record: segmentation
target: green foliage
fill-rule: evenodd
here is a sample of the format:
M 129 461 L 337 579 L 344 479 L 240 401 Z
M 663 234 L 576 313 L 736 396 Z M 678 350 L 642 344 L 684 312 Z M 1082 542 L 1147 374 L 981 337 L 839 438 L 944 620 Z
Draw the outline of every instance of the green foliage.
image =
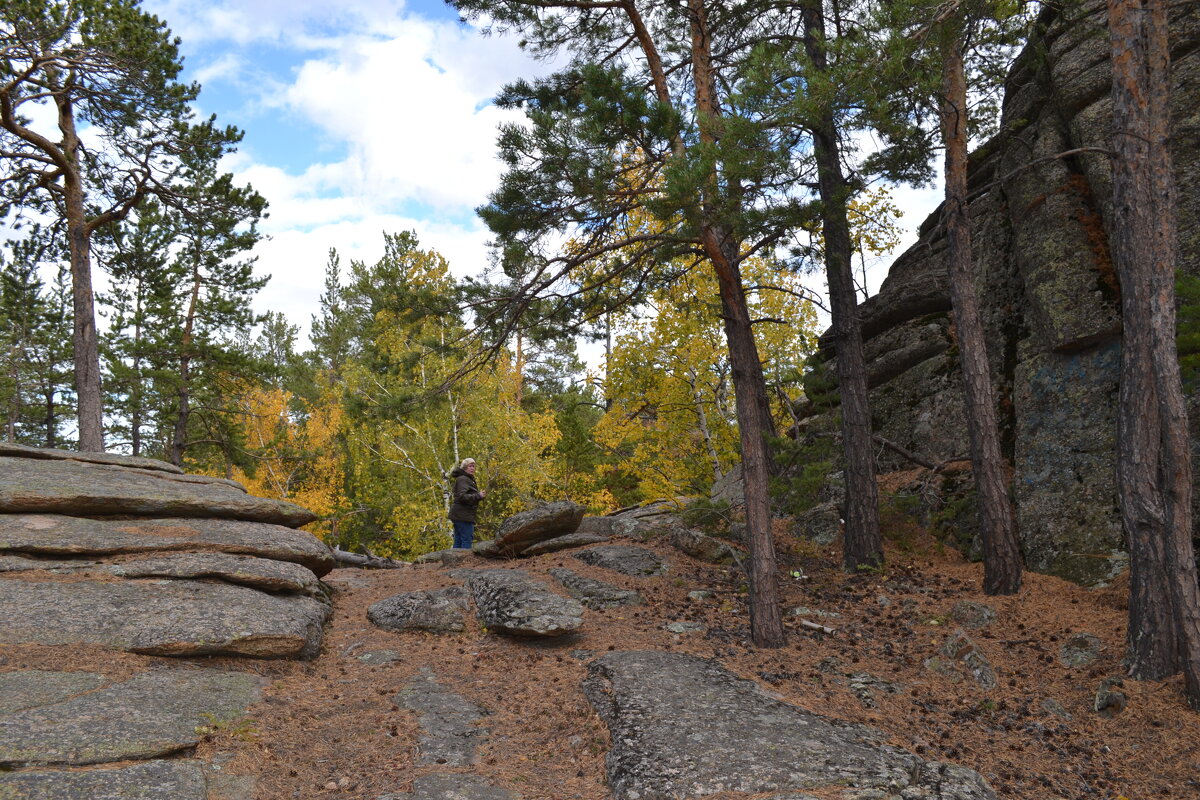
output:
M 1178 307 L 1177 318 L 1177 351 L 1185 389 L 1189 392 L 1195 391 L 1200 382 L 1200 277 L 1178 272 L 1176 279 L 1176 295 Z
M 0 415 L 0 436 L 6 440 L 40 447 L 64 447 L 70 443 L 66 433 L 67 421 L 73 412 L 72 403 L 70 334 L 71 328 L 71 303 L 62 269 L 50 287 L 38 276 L 53 243 L 42 235 L 50 232 L 35 228 L 30 238 L 8 244 L 10 252 L 7 258 L 0 255 Z
M 699 528 L 712 535 L 718 535 L 727 534 L 732 517 L 732 510 L 728 501 L 711 499 L 706 497 L 699 497 L 690 502 L 681 515 L 685 524 L 693 528 Z
M 267 202 L 250 187 L 236 187 L 230 174 L 219 174 L 216 161 L 223 148 L 199 149 L 186 156 L 188 183 L 176 186 L 175 207 L 149 201 L 121 222 L 99 230 L 96 245 L 112 278 L 110 292 L 99 299 L 110 317 L 104 350 L 109 380 L 110 435 L 118 446 L 203 470 L 224 474 L 231 463 L 249 467 L 251 457 L 237 435 L 235 394 L 244 378 L 287 369 L 283 352 L 256 353 L 249 334 L 259 318 L 251 309 L 252 298 L 268 279 L 253 275 L 254 259 L 245 255 L 261 237 L 257 227 Z M 273 348 L 287 347 L 287 323 L 272 317 L 266 335 L 275 337 Z M 273 365 L 264 373 L 264 355 Z

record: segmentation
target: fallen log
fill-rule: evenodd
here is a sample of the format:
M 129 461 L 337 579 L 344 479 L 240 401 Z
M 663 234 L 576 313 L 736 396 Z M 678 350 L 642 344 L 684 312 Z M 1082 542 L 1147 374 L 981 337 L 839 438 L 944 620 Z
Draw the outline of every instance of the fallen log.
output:
M 342 550 L 336 547 L 331 551 L 335 562 L 342 566 L 357 567 L 367 569 L 392 569 L 410 566 L 409 562 L 400 561 L 389 558 L 376 556 L 368 554 L 360 554 Z

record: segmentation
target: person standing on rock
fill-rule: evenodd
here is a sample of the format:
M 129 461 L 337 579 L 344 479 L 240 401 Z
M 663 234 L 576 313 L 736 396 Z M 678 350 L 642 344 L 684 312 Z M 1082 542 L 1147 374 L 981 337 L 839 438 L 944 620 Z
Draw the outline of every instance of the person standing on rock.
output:
M 458 549 L 470 549 L 473 543 L 477 504 L 485 497 L 485 492 L 478 489 L 475 479 L 476 463 L 473 458 L 465 458 L 458 467 L 453 470 L 450 476 L 454 481 L 453 494 L 453 502 L 449 511 L 449 519 L 453 525 L 453 548 Z

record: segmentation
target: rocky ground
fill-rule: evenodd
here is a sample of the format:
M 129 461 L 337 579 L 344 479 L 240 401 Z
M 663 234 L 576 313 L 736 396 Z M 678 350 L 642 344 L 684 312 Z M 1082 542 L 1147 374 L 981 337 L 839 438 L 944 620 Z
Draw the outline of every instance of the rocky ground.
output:
M 1054 578 L 1030 574 L 1017 598 L 984 598 L 980 568 L 915 536 L 904 551 L 893 549 L 884 573 L 851 578 L 837 568 L 836 552 L 793 553 L 785 565 L 784 599 L 787 609 L 808 608 L 809 614 L 788 616 L 789 646 L 779 651 L 750 647 L 744 597 L 736 572 L 694 561 L 655 541 L 639 544 L 659 552 L 672 566 L 664 576 L 615 580 L 611 572 L 582 565 L 567 552 L 521 563 L 529 573 L 545 575 L 556 565 L 639 590 L 647 605 L 592 612 L 576 640 L 534 643 L 489 635 L 472 623 L 462 634 L 390 633 L 362 625 L 366 606 L 396 592 L 450 585 L 449 569 L 438 566 L 368 573 L 337 570 L 326 579 L 335 586 L 335 613 L 322 656 L 272 684 L 256 738 L 239 749 L 238 763 L 263 775 L 265 797 L 371 796 L 371 792 L 401 789 L 422 771 L 411 743 L 415 714 L 396 707 L 392 697 L 425 666 L 489 713 L 478 771 L 532 798 L 608 798 L 602 761 L 609 746 L 607 731 L 580 691 L 589 658 L 613 650 L 648 649 L 700 655 L 763 685 L 790 703 L 830 717 L 876 725 L 892 743 L 928 758 L 960 763 L 984 773 L 1001 798 L 1147 798 L 1200 796 L 1200 717 L 1184 708 L 1178 680 L 1156 683 L 1123 682 L 1128 705 L 1110 718 L 1092 710 L 1103 680 L 1118 675 L 1125 626 L 1121 589 L 1088 591 Z M 967 631 L 996 673 L 996 688 L 988 690 L 963 673 L 939 674 L 928 666 L 960 623 L 952 615 L 962 600 L 988 604 L 996 613 L 995 622 Z M 1085 632 L 1101 642 L 1097 660 L 1079 667 L 1064 662 L 1063 646 Z M 364 654 L 393 649 L 399 660 L 381 665 L 363 663 Z M 833 628 L 833 634 L 801 627 L 802 618 Z M 675 634 L 664 626 L 691 623 L 704 627 Z M 270 730 L 300 730 L 281 742 Z M 708 599 L 688 599 L 697 590 L 712 591 Z
M 1200 717 L 1184 708 L 1178 679 L 1155 684 L 1124 681 L 1125 708 L 1109 717 L 1093 710 L 1097 692 L 1104 680 L 1118 675 L 1125 621 L 1120 588 L 1090 592 L 1054 578 L 1030 574 L 1020 596 L 988 599 L 980 593 L 981 569 L 913 534 L 903 550 L 891 547 L 885 571 L 852 578 L 839 571 L 836 551 L 798 552 L 780 540 L 785 559 L 785 607 L 809 611 L 787 616 L 789 646 L 777 651 L 750 647 L 744 595 L 736 571 L 692 560 L 661 541 L 636 542 L 664 557 L 670 568 L 661 576 L 632 578 L 584 565 L 568 551 L 519 562 L 522 569 L 555 585 L 548 572 L 556 566 L 639 591 L 644 605 L 590 611 L 580 633 L 566 639 L 526 640 L 490 634 L 469 616 L 463 633 L 392 633 L 366 623 L 367 607 L 394 594 L 459 584 L 452 568 L 436 564 L 397 570 L 335 570 L 324 579 L 334 588 L 334 613 L 321 654 L 310 663 L 257 661 L 255 670 L 270 679 L 262 700 L 238 725 L 210 732 L 200 749 L 233 754 L 226 770 L 257 776 L 256 798 L 375 797 L 410 792 L 423 775 L 470 772 L 526 798 L 601 800 L 609 797 L 604 760 L 611 747 L 608 729 L 581 691 L 591 659 L 612 651 L 649 650 L 699 655 L 759 684 L 789 703 L 834 719 L 865 723 L 882 730 L 887 741 L 927 759 L 963 764 L 984 774 L 1001 798 L 1132 799 L 1200 796 Z M 422 763 L 420 715 L 396 699 L 424 674 L 481 709 L 477 762 L 470 767 Z M 995 672 L 996 687 L 986 690 L 965 670 L 932 668 L 956 628 L 964 629 Z M 1099 654 L 1093 662 L 1073 667 L 1063 647 L 1085 632 L 1099 639 Z M 975 629 L 953 615 L 962 601 L 985 603 L 997 613 L 994 621 Z M 46 666 L 28 652 L 10 655 L 8 668 Z M 472 555 L 463 566 L 489 568 L 497 564 Z M 834 629 L 831 634 L 800 626 L 803 619 Z M 842 799 L 840 790 L 813 793 L 814 797 Z M 701 599 L 688 599 L 696 590 L 713 593 Z
M 0 470 L 0 589 L 7 613 L 0 621 L 0 800 L 273 800 L 348 797 L 376 800 L 658 800 L 696 797 L 789 800 L 980 800 L 1008 798 L 1133 800 L 1200 796 L 1200 716 L 1184 708 L 1180 679 L 1148 684 L 1121 680 L 1125 587 L 1091 590 L 1032 573 L 1017 597 L 984 598 L 981 568 L 935 542 L 902 515 L 886 517 L 887 566 L 876 573 L 843 575 L 836 544 L 821 548 L 780 528 L 777 538 L 788 644 L 770 651 L 751 646 L 741 569 L 712 563 L 729 555 L 729 545 L 688 530 L 662 508 L 582 521 L 580 508 L 560 503 L 504 525 L 492 555 L 522 553 L 513 560 L 457 551 L 395 569 L 334 569 L 330 552 L 308 535 L 266 520 L 299 513 L 294 507 L 260 505 L 233 485 L 184 477 L 140 464 L 60 465 L 61 455 L 15 451 L 0 460 L 42 461 L 48 469 Z M 31 486 L 21 475 L 68 472 L 111 478 L 127 468 L 129 480 Z M 124 503 L 144 516 L 93 520 L 85 512 L 96 503 Z M 565 539 L 523 539 L 532 525 L 577 531 Z

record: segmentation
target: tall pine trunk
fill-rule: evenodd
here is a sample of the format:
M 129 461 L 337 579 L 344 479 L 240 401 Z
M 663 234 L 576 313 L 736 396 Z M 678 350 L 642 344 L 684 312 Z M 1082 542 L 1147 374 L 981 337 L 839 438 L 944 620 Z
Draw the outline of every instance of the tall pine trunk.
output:
M 1015 514 L 1007 479 L 1008 472 L 1001 453 L 994 395 L 984 332 L 974 286 L 972 246 L 968 215 L 968 178 L 967 174 L 968 132 L 966 82 L 961 41 L 956 37 L 946 45 L 943 62 L 943 79 L 940 115 L 945 154 L 945 201 L 943 217 L 949 240 L 948 260 L 949 286 L 959 350 L 972 469 L 977 491 L 984 552 L 984 591 L 990 595 L 1015 594 L 1021 586 L 1022 564 Z
M 715 164 L 708 178 L 699 219 L 700 238 L 718 282 L 731 367 L 742 454 L 746 520 L 748 529 L 751 636 L 756 647 L 782 647 L 786 638 L 778 601 L 777 570 L 769 502 L 769 450 L 766 436 L 773 431 L 765 385 L 740 272 L 740 241 L 730 227 L 712 222 L 720 188 Z M 692 67 L 702 146 L 716 143 L 714 128 L 721 114 L 713 79 L 711 45 L 704 0 L 689 0 Z
M 104 452 L 100 369 L 90 258 L 90 238 L 79 157 L 80 143 L 76 132 L 73 106 L 65 94 L 57 97 L 59 127 L 63 134 L 63 154 L 69 165 L 63 175 L 64 201 L 72 280 L 73 318 L 74 377 L 77 402 L 78 450 L 88 452 Z
M 1130 674 L 1136 678 L 1161 678 L 1183 668 L 1188 702 L 1200 709 L 1200 595 L 1193 553 L 1191 501 L 1192 475 L 1186 412 L 1175 346 L 1175 309 L 1174 286 L 1176 234 L 1169 140 L 1169 59 L 1166 0 L 1108 0 L 1108 15 L 1112 49 L 1113 149 L 1113 253 L 1121 283 L 1123 332 L 1121 381 L 1118 420 L 1118 490 L 1131 559 L 1131 591 L 1128 641 Z
M 845 465 L 844 566 L 848 571 L 877 566 L 883 562 L 882 542 L 879 528 L 878 495 L 861 328 L 853 279 L 852 262 L 853 247 L 849 229 L 847 205 L 850 188 L 841 169 L 838 135 L 831 108 L 820 109 L 812 125 L 813 149 L 818 171 L 818 189 L 821 200 L 826 269 L 837 363 Z M 814 67 L 821 72 L 827 69 L 825 26 L 821 0 L 808 0 L 803 12 L 806 51 Z

